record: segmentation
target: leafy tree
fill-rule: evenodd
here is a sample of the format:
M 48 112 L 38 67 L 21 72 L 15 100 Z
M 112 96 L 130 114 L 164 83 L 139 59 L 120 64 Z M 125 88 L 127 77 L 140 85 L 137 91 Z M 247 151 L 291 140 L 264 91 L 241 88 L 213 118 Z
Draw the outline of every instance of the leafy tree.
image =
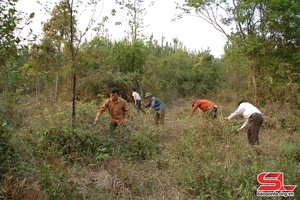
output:
M 123 25 L 128 36 L 124 41 L 128 39 L 128 47 L 130 46 L 131 50 L 130 57 L 131 58 L 130 62 L 130 66 L 128 65 L 130 72 L 137 72 L 135 71 L 141 72 L 141 66 L 142 68 L 144 58 L 140 56 L 142 51 L 142 47 L 144 46 L 142 41 L 145 36 L 142 31 L 145 26 L 143 18 L 146 14 L 146 8 L 153 5 L 155 3 L 151 0 L 148 5 L 146 5 L 147 1 L 145 0 L 114 0 L 118 6 L 119 4 L 120 12 L 123 17 L 120 22 L 116 22 L 116 25 Z M 116 15 L 117 12 L 114 8 L 111 14 Z M 139 86 L 140 80 L 136 80 L 135 85 Z M 122 11 L 124 11 L 126 15 L 122 15 Z
M 128 44 L 127 40 L 111 42 L 110 40 L 102 37 L 95 37 L 92 41 L 84 44 L 83 46 L 82 53 L 88 54 L 80 60 L 78 64 L 83 80 L 79 83 L 80 93 L 91 97 L 86 93 L 92 94 L 96 96 L 100 90 L 101 92 L 106 95 L 111 87 L 117 86 L 124 92 L 123 97 L 127 96 L 131 100 L 130 90 L 134 86 L 136 87 L 140 82 L 143 75 L 144 64 L 145 64 L 147 58 L 146 54 L 147 50 L 143 42 L 137 40 L 134 44 Z M 139 66 L 138 70 L 132 70 L 132 58 L 131 56 L 133 51 L 136 51 L 136 59 L 135 65 Z M 112 77 L 113 73 L 117 77 Z M 106 80 L 108 76 L 110 80 Z M 123 78 L 123 81 L 118 80 Z
M 144 65 L 145 59 L 145 46 L 142 41 L 138 40 L 133 41 L 130 45 L 125 39 L 124 41 L 119 41 L 114 44 L 110 55 L 109 58 L 111 66 L 116 70 L 125 73 L 131 73 L 136 72 L 140 73 L 142 72 L 142 68 L 140 68 Z M 133 57 L 133 53 L 134 55 L 134 60 Z
M 5 1 L 0 1 L 0 89 L 5 91 L 0 106 L 0 121 L 1 125 L 0 130 L 0 177 L 10 169 L 13 167 L 12 162 L 18 153 L 10 142 L 11 131 L 16 123 L 18 123 L 18 119 L 14 118 L 12 112 L 14 104 L 18 102 L 18 99 L 14 99 L 6 95 L 7 92 L 16 93 L 17 85 L 20 78 L 20 65 L 21 61 L 17 59 L 19 55 L 18 55 L 24 46 L 22 42 L 29 38 L 25 38 L 21 36 L 21 33 L 26 26 L 30 24 L 31 20 L 34 16 L 32 12 L 28 17 L 23 13 L 16 9 L 17 0 L 7 0 Z
M 51 83 L 55 80 L 55 101 L 58 97 L 58 74 L 59 66 L 62 64 L 61 60 L 62 54 L 57 50 L 53 44 L 52 40 L 48 38 L 41 39 L 41 44 L 36 44 L 31 47 L 30 52 L 30 56 L 26 63 L 29 65 L 24 66 L 22 69 L 25 73 L 30 74 L 31 77 L 36 79 L 36 91 L 38 96 L 39 96 L 43 87 L 47 85 L 44 84 Z M 52 91 L 50 96 L 52 97 Z
M 70 49 L 72 61 L 73 80 L 72 105 L 72 126 L 74 127 L 76 123 L 76 110 L 75 106 L 76 102 L 76 85 L 77 67 L 77 63 L 78 59 L 82 56 L 77 55 L 79 54 L 79 48 L 83 38 L 87 33 L 93 25 L 95 22 L 94 14 L 96 13 L 96 6 L 98 5 L 98 1 L 93 1 L 93 0 L 86 2 L 86 5 L 88 5 L 92 6 L 92 15 L 84 31 L 82 31 L 78 28 L 77 30 L 76 27 L 76 17 L 75 15 L 77 12 L 76 8 L 78 8 L 82 6 L 85 7 L 82 1 L 78 1 L 74 2 L 73 0 L 68 0 L 67 2 L 66 0 L 69 15 L 70 17 L 70 23 L 69 25 L 70 29 L 70 33 L 66 36 L 68 36 L 68 45 Z
M 205 20 L 217 29 L 222 32 L 229 42 L 226 48 L 226 58 L 232 57 L 231 59 L 241 57 L 245 58 L 240 65 L 244 65 L 248 68 L 245 73 L 249 73 L 249 80 L 251 80 L 256 103 L 258 101 L 258 96 L 265 92 L 265 88 L 260 86 L 266 86 L 265 75 L 272 79 L 277 76 L 274 72 L 276 72 L 276 66 L 295 66 L 299 57 L 299 51 L 297 51 L 299 44 L 299 2 L 286 0 L 261 0 L 239 1 L 235 0 L 231 2 L 210 0 L 211 1 L 189 0 L 185 0 L 184 4 L 177 7 L 184 12 L 177 17 L 183 17 L 185 14 L 190 15 L 194 14 L 199 17 Z M 291 75 L 298 71 L 295 67 L 289 67 L 292 71 Z M 273 64 L 267 61 L 275 59 L 279 62 Z M 287 79 L 286 75 L 282 75 L 282 79 Z M 292 80 L 295 81 L 295 75 Z
M 196 54 L 188 52 L 183 49 L 179 48 L 174 52 L 173 47 L 169 46 L 162 51 L 160 56 L 156 56 L 149 52 L 146 60 L 142 85 L 148 90 L 150 90 L 164 98 L 169 99 L 169 95 L 176 96 L 180 96 L 201 95 L 215 92 L 219 85 L 219 77 L 220 69 L 219 65 L 209 51 L 199 52 Z M 154 49 L 153 53 L 157 53 Z
M 208 51 L 204 51 L 195 56 L 194 61 L 193 67 L 191 73 L 192 74 L 191 79 L 192 77 L 191 82 L 193 87 L 190 89 L 190 93 L 193 89 L 194 90 L 196 94 L 202 95 L 215 92 L 219 85 L 220 66 L 215 60 L 213 56 Z
M 53 46 L 55 53 L 56 54 L 50 54 L 54 62 L 49 62 L 52 63 L 52 67 L 55 74 L 55 98 L 57 101 L 58 97 L 58 88 L 59 76 L 60 72 L 64 65 L 64 62 L 66 65 L 69 56 L 69 52 L 64 49 L 64 44 L 68 43 L 67 42 L 67 37 L 70 32 L 71 32 L 69 24 L 70 22 L 70 18 L 67 5 L 66 2 L 62 1 L 59 4 L 54 7 L 51 13 L 51 18 L 46 22 L 43 25 L 44 36 L 45 40 L 49 41 L 52 46 Z M 63 52 L 65 52 L 65 56 L 61 56 Z
M 19 76 L 15 73 L 18 71 L 17 66 L 13 63 L 15 58 L 17 58 L 19 50 L 26 46 L 22 45 L 22 41 L 29 39 L 30 33 L 29 33 L 27 38 L 22 37 L 21 34 L 25 27 L 30 24 L 31 20 L 34 16 L 34 13 L 31 13 L 28 17 L 23 13 L 15 8 L 18 1 L 14 0 L 8 0 L 6 1 L 0 1 L 0 22 L 1 20 L 0 27 L 0 64 L 1 70 L 0 72 L 1 88 L 5 88 L 8 90 L 10 87 L 10 85 L 14 85 L 15 78 Z
M 7 60 L 12 56 L 17 56 L 17 47 L 20 45 L 21 41 L 27 39 L 20 36 L 21 32 L 25 26 L 30 24 L 32 18 L 34 17 L 34 13 L 32 13 L 26 18 L 24 13 L 20 11 L 16 10 L 15 5 L 18 1 L 14 0 L 9 0 L 5 1 L 1 1 L 0 4 L 0 22 L 1 20 L 0 27 L 0 66 L 4 65 Z
M 72 80 L 73 84 L 72 89 L 72 126 L 75 126 L 76 122 L 76 91 L 77 63 L 80 58 L 85 55 L 80 54 L 80 45 L 81 45 L 85 35 L 89 32 L 94 24 L 97 18 L 95 15 L 97 13 L 97 9 L 98 1 L 86 1 L 88 2 L 69 0 L 61 0 L 58 5 L 55 6 L 52 12 L 52 17 L 44 26 L 45 36 L 54 41 L 54 45 L 58 51 L 64 51 L 65 55 L 69 55 L 72 71 Z M 92 13 L 90 19 L 82 31 L 78 23 L 79 19 L 82 15 L 78 11 L 83 8 L 83 13 L 88 7 Z M 48 6 L 46 4 L 45 9 L 47 10 Z
M 110 63 L 109 56 L 111 54 L 113 46 L 113 42 L 108 38 L 100 36 L 95 36 L 92 40 L 88 42 L 84 42 L 81 47 L 82 54 L 86 55 L 80 59 L 78 65 L 78 70 L 81 76 L 86 76 L 86 74 L 88 70 L 86 69 L 92 70 L 96 70 L 100 69 L 109 70 Z

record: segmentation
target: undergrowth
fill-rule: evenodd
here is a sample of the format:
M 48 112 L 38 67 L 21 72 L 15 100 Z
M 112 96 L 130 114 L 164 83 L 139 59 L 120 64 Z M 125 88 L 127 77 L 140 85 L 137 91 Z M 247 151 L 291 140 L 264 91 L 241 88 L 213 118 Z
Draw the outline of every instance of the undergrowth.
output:
M 18 112 L 25 112 L 18 120 L 21 125 L 16 129 L 8 129 L 5 119 L 1 118 L 1 171 L 2 181 L 0 197 L 9 197 L 13 191 L 21 195 L 24 187 L 20 180 L 27 180 L 26 184 L 40 192 L 42 199 L 111 199 L 115 196 L 105 181 L 108 176 L 116 177 L 123 181 L 128 189 L 132 192 L 133 199 L 256 199 L 256 189 L 258 188 L 257 175 L 262 172 L 284 172 L 285 184 L 296 185 L 300 183 L 299 173 L 300 169 L 300 142 L 299 129 L 296 125 L 300 120 L 289 111 L 279 113 L 280 109 L 267 107 L 263 108 L 265 122 L 261 128 L 260 145 L 248 146 L 246 132 L 236 133 L 236 129 L 243 123 L 244 119 L 238 118 L 229 122 L 224 122 L 223 118 L 236 108 L 224 107 L 217 119 L 205 119 L 196 114 L 191 118 L 187 118 L 191 108 L 185 103 L 173 108 L 169 107 L 166 113 L 166 124 L 158 127 L 153 125 L 153 118 L 151 114 L 137 113 L 130 103 L 130 111 L 129 134 L 124 144 L 122 135 L 109 135 L 107 126 L 109 119 L 108 113 L 104 113 L 95 127 L 93 121 L 97 111 L 97 106 L 95 102 L 77 104 L 77 124 L 75 128 L 70 127 L 70 105 L 65 103 L 57 104 L 53 106 L 35 104 L 29 101 L 26 106 L 18 106 Z M 21 190 L 4 190 L 7 174 L 18 177 L 19 185 L 15 180 L 15 186 Z M 295 188 L 295 199 L 300 198 L 299 188 Z M 119 193 L 116 198 L 121 199 L 126 198 Z M 4 139 L 5 133 L 11 136 Z M 269 109 L 270 113 L 264 111 Z

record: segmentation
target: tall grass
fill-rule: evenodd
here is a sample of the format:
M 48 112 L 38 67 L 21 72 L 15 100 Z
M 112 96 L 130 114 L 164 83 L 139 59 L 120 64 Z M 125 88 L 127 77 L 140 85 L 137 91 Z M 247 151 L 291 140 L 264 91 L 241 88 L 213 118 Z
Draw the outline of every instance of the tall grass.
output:
M 257 181 L 257 175 L 262 172 L 275 171 L 285 172 L 285 184 L 296 185 L 300 183 L 299 147 L 300 141 L 299 129 L 296 125 L 300 120 L 289 110 L 281 111 L 274 103 L 272 110 L 269 106 L 261 108 L 264 115 L 265 121 L 260 134 L 260 145 L 252 146 L 248 145 L 246 132 L 236 133 L 236 129 L 245 121 L 241 117 L 225 123 L 222 118 L 235 109 L 233 104 L 227 107 L 223 107 L 216 120 L 201 118 L 197 111 L 191 119 L 187 118 L 191 108 L 187 99 L 182 99 L 179 105 L 169 105 L 166 114 L 165 125 L 157 127 L 153 125 L 153 118 L 151 114 L 137 113 L 130 103 L 130 131 L 124 148 L 120 145 L 119 138 L 110 136 L 107 132 L 107 125 L 109 118 L 107 112 L 102 116 L 98 125 L 93 126 L 93 121 L 97 111 L 97 106 L 95 102 L 77 104 L 77 126 L 74 130 L 70 126 L 70 105 L 63 103 L 52 106 L 35 104 L 33 99 L 29 99 L 26 106 L 17 107 L 18 111 L 24 113 L 20 120 L 23 125 L 13 131 L 9 143 L 22 159 L 10 159 L 10 168 L 6 168 L 7 174 L 18 176 L 20 180 L 27 178 L 29 183 L 38 183 L 39 191 L 50 199 L 113 199 L 113 195 L 105 178 L 109 175 L 123 180 L 132 193 L 133 199 L 257 199 L 256 190 L 259 185 Z M 300 198 L 300 192 L 296 187 L 294 200 Z M 118 195 L 117 199 L 123 199 L 123 195 Z

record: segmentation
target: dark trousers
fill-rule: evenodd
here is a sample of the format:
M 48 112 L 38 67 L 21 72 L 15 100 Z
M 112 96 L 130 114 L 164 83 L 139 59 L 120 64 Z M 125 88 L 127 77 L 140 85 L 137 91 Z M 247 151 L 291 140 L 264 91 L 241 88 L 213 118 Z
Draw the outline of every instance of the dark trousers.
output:
M 143 111 L 141 112 L 145 112 L 141 106 L 141 100 L 136 100 L 136 103 L 135 108 L 139 111 L 137 112 Z
M 248 139 L 249 144 L 253 145 L 257 142 L 258 146 L 259 144 L 259 134 L 260 126 L 261 126 L 263 122 L 263 118 L 261 114 L 257 113 L 255 113 L 251 115 L 248 129 L 247 133 Z
M 127 127 L 121 124 L 122 125 L 119 125 L 115 122 L 111 121 L 109 124 L 109 132 L 111 140 L 112 141 L 114 145 L 120 145 L 120 147 L 124 150 L 127 143 L 128 143 L 129 139 L 129 132 Z
M 217 118 L 217 107 L 213 107 L 213 114 L 214 112 L 213 118 Z
M 217 107 L 213 107 L 211 108 L 207 111 L 207 115 L 208 117 L 213 119 L 216 118 L 217 118 Z

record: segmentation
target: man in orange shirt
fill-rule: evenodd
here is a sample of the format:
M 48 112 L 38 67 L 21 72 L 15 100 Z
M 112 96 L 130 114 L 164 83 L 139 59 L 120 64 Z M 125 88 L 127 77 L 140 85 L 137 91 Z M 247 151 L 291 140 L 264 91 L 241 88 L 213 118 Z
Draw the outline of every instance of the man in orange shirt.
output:
M 99 109 L 97 113 L 96 117 L 94 121 L 94 126 L 97 123 L 99 118 L 107 108 L 110 115 L 111 123 L 110 121 L 109 129 L 110 133 L 114 131 L 117 127 L 120 127 L 121 132 L 124 132 L 126 129 L 128 116 L 129 110 L 128 106 L 126 102 L 123 98 L 119 97 L 120 90 L 117 88 L 112 88 L 110 92 L 110 98 L 106 99 L 103 104 Z
M 193 108 L 189 116 L 190 118 L 193 115 L 197 108 L 201 109 L 202 111 L 202 117 L 204 117 L 206 112 L 208 111 L 212 111 L 213 115 L 213 118 L 216 118 L 217 116 L 217 106 L 214 102 L 207 100 L 203 99 L 199 99 L 194 102 L 192 106 Z

